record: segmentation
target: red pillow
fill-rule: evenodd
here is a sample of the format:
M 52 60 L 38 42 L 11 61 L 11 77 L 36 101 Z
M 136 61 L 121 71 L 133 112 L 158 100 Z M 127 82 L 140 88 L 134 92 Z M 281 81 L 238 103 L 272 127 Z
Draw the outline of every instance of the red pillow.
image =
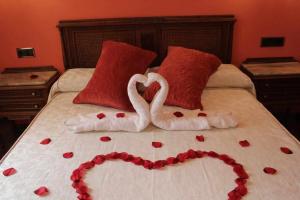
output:
M 190 109 L 203 109 L 201 102 L 201 95 L 211 74 L 215 72 L 221 63 L 220 59 L 214 55 L 196 50 L 180 47 L 176 47 L 172 46 L 168 48 L 168 54 L 162 63 L 158 71 L 168 82 L 169 86 L 169 93 L 165 102 L 166 105 L 178 106 L 183 108 Z M 149 86 L 145 91 L 144 96 L 147 101 L 151 101 L 156 93 L 160 87 L 157 82 Z
M 143 74 L 146 72 L 148 66 L 156 56 L 154 52 L 142 49 L 125 43 L 112 41 L 103 41 L 101 54 L 92 77 L 85 88 L 77 95 L 72 102 L 78 104 L 82 103 L 99 105 L 106 106 L 128 111 L 134 111 L 127 94 L 127 85 L 131 76 L 138 73 Z

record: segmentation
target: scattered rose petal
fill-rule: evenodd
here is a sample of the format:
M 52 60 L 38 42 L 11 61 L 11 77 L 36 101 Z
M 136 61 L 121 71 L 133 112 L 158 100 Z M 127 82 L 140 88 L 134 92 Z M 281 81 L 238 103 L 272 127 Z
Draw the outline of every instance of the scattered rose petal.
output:
M 116 116 L 118 118 L 124 118 L 125 117 L 125 113 L 117 113 Z
M 16 173 L 17 172 L 15 168 L 9 168 L 5 170 L 4 169 L 3 174 L 5 176 L 10 176 Z
M 105 160 L 105 156 L 103 155 L 98 155 L 94 157 L 93 162 L 98 165 L 102 164 Z
M 178 163 L 178 159 L 174 157 L 169 157 L 168 159 L 167 157 L 167 162 L 169 165 Z
M 245 185 L 247 181 L 246 179 L 242 178 L 238 178 L 234 181 L 239 185 Z
M 205 156 L 205 153 L 202 151 L 196 151 L 197 158 L 201 158 Z
M 102 119 L 106 117 L 104 113 L 99 113 L 98 115 L 97 113 L 97 118 L 100 119 Z
M 176 158 L 177 158 L 179 162 L 185 162 L 185 160 L 189 158 L 189 157 L 188 153 L 184 152 L 186 153 L 179 153 Z
M 188 157 L 192 159 L 196 158 L 197 156 L 196 151 L 195 151 L 191 149 L 187 151 Z
M 243 141 L 239 141 L 239 143 L 242 147 L 246 147 L 250 146 L 250 143 L 246 140 L 241 140 Z
M 243 185 L 238 185 L 237 189 L 236 187 L 236 192 L 241 196 L 243 196 L 247 194 L 248 192 L 247 188 L 242 184 Z
M 51 139 L 49 138 L 45 138 L 47 139 L 43 139 L 40 143 L 40 144 L 45 145 L 49 144 L 51 141 Z
M 177 111 L 172 114 L 179 118 L 184 116 L 183 113 L 182 113 L 178 111 Z
M 63 154 L 63 157 L 67 159 L 74 157 L 73 156 L 73 152 L 67 152 Z
M 208 115 L 205 113 L 200 112 L 200 114 L 199 112 L 197 116 L 200 117 L 206 117 Z
M 285 147 L 281 147 L 280 149 L 283 153 L 288 154 L 293 154 L 293 153 L 289 148 Z
M 82 163 L 79 168 L 79 169 L 83 169 L 87 170 L 92 168 L 96 165 L 95 164 L 93 161 L 87 161 L 89 162 Z
M 152 146 L 156 148 L 161 148 L 163 144 L 160 142 L 152 142 Z
M 266 167 L 262 170 L 266 173 L 269 174 L 274 174 L 278 171 L 277 170 L 271 167 Z
M 217 158 L 219 156 L 216 152 L 212 151 L 209 151 L 208 154 L 208 156 L 215 158 Z
M 159 161 L 155 161 L 153 165 L 153 169 L 159 169 L 163 167 L 167 164 L 165 160 L 157 160 Z
M 108 142 L 112 140 L 111 139 L 109 136 L 102 136 L 101 138 L 100 136 L 100 141 L 104 142 Z
M 205 140 L 203 135 L 197 135 L 196 138 L 199 142 L 204 142 L 204 140 Z
M 39 196 L 44 196 L 48 194 L 49 192 L 47 188 L 48 187 L 43 186 L 39 188 L 34 191 L 35 194 Z
M 145 160 L 143 165 L 144 167 L 144 168 L 148 169 L 152 169 L 153 167 L 153 162 L 149 161 L 150 160 Z
M 144 164 L 144 160 L 140 157 L 136 157 L 133 159 L 133 163 L 136 165 L 143 165 Z

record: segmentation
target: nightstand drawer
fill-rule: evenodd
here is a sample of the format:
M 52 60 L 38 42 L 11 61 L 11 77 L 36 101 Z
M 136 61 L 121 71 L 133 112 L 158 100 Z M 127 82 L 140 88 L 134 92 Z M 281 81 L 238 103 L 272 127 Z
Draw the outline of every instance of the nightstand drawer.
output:
M 25 102 L 11 102 L 13 101 L 7 102 L 0 102 L 0 112 L 13 111 L 37 111 L 41 109 L 45 104 L 46 103 L 42 100 L 38 101 L 34 101 L 30 102 L 31 101 Z
M 279 89 L 284 88 L 289 88 L 300 89 L 300 78 L 294 78 L 288 77 L 290 78 L 276 78 L 256 80 L 255 82 L 257 85 L 259 87 L 264 90 L 275 90 L 279 88 Z
M 1 100 L 10 99 L 30 98 L 38 98 L 43 97 L 45 93 L 43 89 L 24 89 L 20 90 L 20 89 L 18 90 L 4 90 L 0 91 L 0 98 Z
M 263 102 L 268 101 L 277 101 L 284 100 L 287 98 L 284 95 L 284 91 L 280 92 L 268 91 L 263 91 L 257 90 L 257 96 L 258 100 Z

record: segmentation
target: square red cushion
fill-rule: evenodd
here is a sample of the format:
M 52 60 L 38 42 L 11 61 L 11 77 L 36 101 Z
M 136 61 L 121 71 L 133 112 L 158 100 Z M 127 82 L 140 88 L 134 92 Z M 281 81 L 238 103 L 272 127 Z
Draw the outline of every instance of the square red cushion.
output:
M 176 47 L 172 46 L 168 48 L 168 54 L 162 63 L 158 71 L 168 82 L 169 86 L 169 93 L 165 102 L 165 105 L 177 106 L 188 109 L 203 109 L 201 102 L 201 95 L 211 74 L 215 72 L 221 63 L 220 59 L 214 55 L 196 50 L 180 47 Z M 144 96 L 147 101 L 151 101 L 156 93 L 160 87 L 157 82 L 149 86 L 145 91 Z
M 138 73 L 143 74 L 146 72 L 148 66 L 156 56 L 154 52 L 142 49 L 125 43 L 112 41 L 103 41 L 101 54 L 92 77 L 85 88 L 77 95 L 73 101 L 73 103 L 80 104 L 80 103 L 91 104 L 106 106 L 128 111 L 133 111 L 133 108 L 127 94 L 127 85 L 131 76 Z

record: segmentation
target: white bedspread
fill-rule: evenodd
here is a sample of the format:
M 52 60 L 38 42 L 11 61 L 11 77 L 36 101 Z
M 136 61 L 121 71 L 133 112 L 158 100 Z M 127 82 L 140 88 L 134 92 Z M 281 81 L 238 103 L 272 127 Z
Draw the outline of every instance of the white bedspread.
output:
M 150 126 L 144 132 L 138 133 L 116 132 L 97 132 L 86 134 L 72 134 L 65 131 L 63 123 L 66 119 L 79 113 L 85 113 L 96 112 L 100 107 L 89 105 L 75 105 L 71 103 L 76 93 L 72 92 L 62 93 L 55 96 L 34 121 L 22 137 L 5 158 L 1 161 L 0 172 L 10 167 L 14 167 L 18 172 L 14 175 L 6 177 L 0 174 L 0 200 L 21 200 L 44 199 L 63 200 L 76 199 L 77 194 L 71 185 L 70 175 L 81 163 L 91 160 L 95 155 L 109 153 L 115 151 L 122 152 L 124 151 L 151 160 L 163 159 L 191 149 L 198 150 L 214 151 L 218 153 L 227 154 L 243 165 L 250 177 L 247 182 L 248 194 L 242 199 L 263 200 L 269 199 L 276 200 L 298 200 L 300 196 L 300 145 L 256 100 L 254 96 L 244 89 L 206 89 L 203 94 L 203 104 L 206 110 L 225 111 L 231 111 L 239 120 L 239 127 L 232 129 L 218 129 L 203 131 L 166 131 Z M 148 170 L 132 164 L 119 161 L 111 161 L 95 167 L 86 176 L 85 181 L 91 190 L 92 199 L 111 200 L 180 200 L 184 199 L 189 200 L 222 200 L 227 199 L 227 193 L 235 187 L 234 181 L 236 177 L 231 168 L 219 161 L 211 158 L 204 158 L 190 161 L 158 170 Z M 49 190 L 49 194 L 41 199 L 32 192 L 40 186 L 46 186 Z M 263 167 L 272 167 L 278 170 L 277 174 L 271 175 L 263 173 Z M 295 153 L 287 155 L 279 151 L 282 146 L 288 147 Z M 151 141 L 158 141 L 163 143 L 162 148 L 152 148 Z M 73 152 L 75 157 L 68 159 L 61 157 L 64 152 Z M 238 144 L 240 140 L 247 140 L 251 143 L 249 147 L 242 147 Z M 110 136 L 112 140 L 108 142 L 99 141 L 100 136 Z M 38 144 L 45 138 L 51 138 L 51 143 L 47 145 Z M 199 142 L 195 139 L 195 135 L 204 135 L 205 142 Z

